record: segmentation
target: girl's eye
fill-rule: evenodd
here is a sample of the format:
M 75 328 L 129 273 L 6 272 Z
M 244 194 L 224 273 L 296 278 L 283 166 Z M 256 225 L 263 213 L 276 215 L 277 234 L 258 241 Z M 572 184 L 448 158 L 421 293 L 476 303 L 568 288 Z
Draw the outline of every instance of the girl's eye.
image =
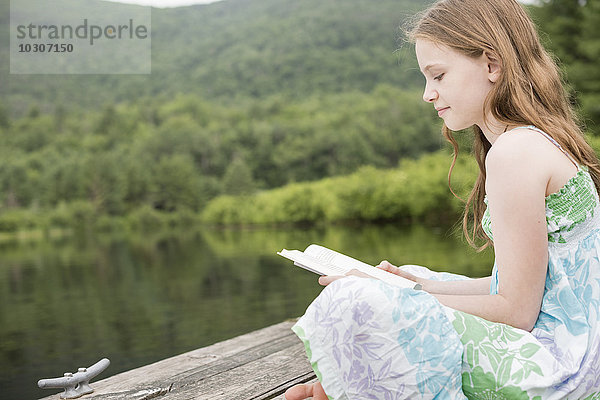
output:
M 434 80 L 436 80 L 440 81 L 444 75 L 444 73 L 442 73 L 434 77 Z

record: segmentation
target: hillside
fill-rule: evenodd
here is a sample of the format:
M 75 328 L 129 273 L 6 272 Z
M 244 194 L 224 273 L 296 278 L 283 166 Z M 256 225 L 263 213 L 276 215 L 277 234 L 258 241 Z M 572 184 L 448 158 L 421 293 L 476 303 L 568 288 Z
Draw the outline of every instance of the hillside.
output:
M 397 52 L 400 23 L 425 3 L 414 0 L 226 0 L 211 5 L 152 10 L 153 59 L 152 75 L 8 75 L 7 39 L 0 42 L 0 125 L 0 231 L 92 224 L 113 228 L 113 218 L 131 219 L 130 226 L 145 225 L 160 213 L 187 221 L 219 195 L 248 195 L 269 189 L 353 173 L 365 166 L 387 169 L 441 148 L 440 121 L 431 106 L 420 100 L 423 82 L 410 49 Z M 597 64 L 600 54 L 597 25 L 600 3 L 575 4 L 567 0 L 550 0 L 530 9 L 546 44 L 561 60 L 574 98 L 588 124 L 588 133 L 595 135 L 600 125 L 600 90 Z M 8 38 L 8 0 L 0 0 L 0 37 Z M 99 0 L 59 0 L 73 3 L 68 13 L 79 16 L 82 2 L 88 9 Z M 357 191 L 343 201 L 359 204 L 363 192 Z M 127 6 L 115 4 L 110 13 L 125 13 Z M 459 135 L 464 150 L 468 150 L 469 135 Z M 570 32 L 578 41 L 566 40 L 562 32 Z
M 65 107 L 95 107 L 115 102 L 128 102 L 144 97 L 172 98 L 176 93 L 188 93 L 212 101 L 231 103 L 243 98 L 262 98 L 276 93 L 287 97 L 302 98 L 314 93 L 336 93 L 355 90 L 369 92 L 379 83 L 405 87 L 421 81 L 416 74 L 414 57 L 398 50 L 399 27 L 406 16 L 426 6 L 423 0 L 254 0 L 227 0 L 207 5 L 152 10 L 152 75 L 7 75 L 8 64 L 4 64 L 1 78 L 3 99 L 13 116 L 23 115 L 35 103 L 44 111 L 54 111 L 59 104 Z M 2 37 L 8 37 L 8 0 L 2 0 L 0 18 Z M 71 12 L 75 14 L 79 5 L 81 15 L 98 0 L 79 1 Z M 130 6 L 113 3 L 115 13 Z M 0 50 L 3 58 L 7 51 L 5 47 Z M 7 46 L 8 39 L 1 44 Z

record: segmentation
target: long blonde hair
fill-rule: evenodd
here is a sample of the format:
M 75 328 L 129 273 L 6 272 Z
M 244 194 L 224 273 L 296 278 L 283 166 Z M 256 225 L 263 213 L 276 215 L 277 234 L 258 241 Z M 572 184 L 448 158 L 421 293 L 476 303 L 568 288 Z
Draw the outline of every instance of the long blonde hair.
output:
M 480 57 L 484 52 L 501 62 L 502 70 L 501 75 L 484 101 L 484 115 L 490 114 L 498 121 L 507 125 L 534 125 L 549 134 L 581 165 L 587 166 L 597 189 L 600 189 L 600 167 L 597 156 L 585 140 L 576 115 L 570 104 L 558 67 L 540 43 L 535 26 L 523 8 L 514 0 L 442 0 L 435 3 L 417 17 L 408 31 L 408 37 L 413 43 L 419 38 L 447 46 L 469 57 Z M 468 242 L 474 247 L 482 249 L 492 243 L 483 230 L 481 221 L 485 208 L 484 202 L 486 174 L 485 159 L 491 145 L 478 127 L 474 126 L 473 152 L 479 167 L 479 174 L 465 205 L 463 216 L 463 232 Z M 443 134 L 454 148 L 453 160 L 449 172 L 449 183 L 458 154 L 458 146 L 451 131 L 444 125 Z M 480 247 L 475 243 L 482 238 L 486 243 Z

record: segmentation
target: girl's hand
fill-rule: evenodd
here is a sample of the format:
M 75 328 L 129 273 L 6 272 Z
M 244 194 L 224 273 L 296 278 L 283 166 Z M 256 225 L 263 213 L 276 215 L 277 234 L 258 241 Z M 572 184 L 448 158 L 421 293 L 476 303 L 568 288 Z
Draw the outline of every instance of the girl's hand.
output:
M 420 284 L 423 286 L 427 280 L 418 277 L 395 266 L 385 260 L 380 262 L 376 267 L 410 280 Z M 369 278 L 378 279 L 355 269 L 353 269 L 345 275 L 337 276 L 321 276 L 319 279 L 319 284 L 323 286 L 327 286 L 334 281 L 345 277 L 346 276 L 356 276 L 365 278 Z
M 356 276 L 366 278 L 373 278 L 373 277 L 367 274 L 361 272 L 355 269 L 350 270 L 346 275 L 338 276 L 321 276 L 319 279 L 319 284 L 325 286 L 329 285 L 332 282 L 339 279 L 343 278 L 347 276 Z
M 386 271 L 402 277 L 413 281 L 419 283 L 423 283 L 421 279 L 414 275 L 410 273 L 405 271 L 400 268 L 393 265 L 386 260 L 382 260 L 377 267 Z

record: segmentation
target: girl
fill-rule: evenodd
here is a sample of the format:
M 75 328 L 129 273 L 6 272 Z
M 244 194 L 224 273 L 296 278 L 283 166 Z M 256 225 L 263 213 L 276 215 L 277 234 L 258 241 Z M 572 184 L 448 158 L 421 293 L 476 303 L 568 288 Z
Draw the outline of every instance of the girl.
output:
M 304 343 L 319 383 L 295 386 L 285 393 L 286 400 L 295 400 L 313 396 L 317 399 L 486 399 L 600 399 L 600 209 L 597 189 L 600 184 L 600 168 L 594 152 L 584 140 L 563 89 L 557 67 L 540 44 L 535 27 L 520 5 L 515 0 L 441 0 L 425 11 L 410 31 L 420 68 L 426 80 L 423 100 L 431 103 L 444 122 L 443 133 L 455 149 L 453 165 L 459 150 L 451 132 L 474 127 L 474 154 L 481 170 L 464 209 L 463 229 L 470 243 L 481 237 L 494 247 L 495 263 L 490 278 L 474 279 L 432 272 L 423 267 L 396 267 L 383 260 L 379 267 L 421 283 L 423 291 L 396 288 L 375 280 L 356 277 L 321 277 L 320 284 L 328 285 L 293 328 Z

